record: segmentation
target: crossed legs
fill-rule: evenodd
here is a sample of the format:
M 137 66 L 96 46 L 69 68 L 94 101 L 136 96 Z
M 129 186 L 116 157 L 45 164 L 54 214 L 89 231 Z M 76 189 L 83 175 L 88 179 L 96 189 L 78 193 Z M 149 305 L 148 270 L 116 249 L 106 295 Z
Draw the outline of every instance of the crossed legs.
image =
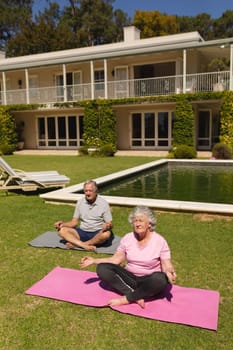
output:
M 168 280 L 164 272 L 155 272 L 149 275 L 139 277 L 128 271 L 121 266 L 109 263 L 102 263 L 97 265 L 97 273 L 101 280 L 102 280 L 112 287 L 121 294 L 123 295 L 122 297 L 110 300 L 109 305 L 120 305 L 125 304 L 136 301 L 144 309 L 144 299 L 147 297 L 155 296 L 164 290 L 168 283 Z
M 82 241 L 79 234 L 76 229 L 67 227 L 62 227 L 59 231 L 58 233 L 60 237 L 61 237 L 67 241 L 67 247 L 70 248 L 79 247 L 84 249 L 88 251 L 96 251 L 96 245 L 98 245 L 102 244 L 107 240 L 109 239 L 111 235 L 111 231 L 106 231 L 102 232 L 102 231 L 99 232 L 91 238 L 85 241 Z

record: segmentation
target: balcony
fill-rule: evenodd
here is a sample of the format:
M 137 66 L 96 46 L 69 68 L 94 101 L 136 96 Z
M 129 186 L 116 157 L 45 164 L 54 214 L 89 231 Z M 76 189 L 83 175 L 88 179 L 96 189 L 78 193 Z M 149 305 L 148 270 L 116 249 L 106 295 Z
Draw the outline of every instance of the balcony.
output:
M 1 91 L 0 98 L 0 104 L 4 105 L 13 104 L 47 104 L 52 105 L 59 102 L 66 102 L 90 100 L 94 99 L 103 98 L 109 99 L 128 98 L 185 93 L 217 91 L 231 90 L 230 77 L 230 71 L 220 71 L 222 72 L 203 73 L 172 76 L 167 76 L 155 78 L 124 80 L 111 81 L 92 84 L 85 84 L 61 86 L 55 86 L 36 88 Z

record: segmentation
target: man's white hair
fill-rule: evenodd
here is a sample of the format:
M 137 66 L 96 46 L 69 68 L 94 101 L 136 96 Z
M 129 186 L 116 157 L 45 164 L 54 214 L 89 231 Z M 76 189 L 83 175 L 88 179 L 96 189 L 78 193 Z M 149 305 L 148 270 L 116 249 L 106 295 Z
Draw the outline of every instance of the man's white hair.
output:
M 98 192 L 98 188 L 97 183 L 93 180 L 88 180 L 86 181 L 85 182 L 83 188 L 84 190 L 85 188 L 85 186 L 91 184 L 93 185 L 96 193 Z

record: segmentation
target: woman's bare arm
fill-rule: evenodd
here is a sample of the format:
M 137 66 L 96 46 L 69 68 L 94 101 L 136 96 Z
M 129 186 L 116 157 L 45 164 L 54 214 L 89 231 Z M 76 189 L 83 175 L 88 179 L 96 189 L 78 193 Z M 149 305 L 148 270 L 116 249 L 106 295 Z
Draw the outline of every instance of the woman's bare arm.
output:
M 84 268 L 91 265 L 96 264 L 96 265 L 100 263 L 112 263 L 118 265 L 119 265 L 125 261 L 125 254 L 121 252 L 116 252 L 114 255 L 106 258 L 95 258 L 88 256 L 86 256 L 81 259 L 80 265 L 83 269 Z
M 168 279 L 171 284 L 175 283 L 176 278 L 177 276 L 174 268 L 172 263 L 170 259 L 164 259 L 166 260 L 161 260 L 161 264 L 162 270 L 167 275 Z

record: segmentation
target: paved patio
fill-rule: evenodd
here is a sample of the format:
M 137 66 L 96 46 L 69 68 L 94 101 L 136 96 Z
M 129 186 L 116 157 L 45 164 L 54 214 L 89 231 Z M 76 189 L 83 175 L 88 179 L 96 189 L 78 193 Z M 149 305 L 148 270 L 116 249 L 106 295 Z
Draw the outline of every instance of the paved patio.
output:
M 24 149 L 19 151 L 14 152 L 14 154 L 21 155 L 70 155 L 74 156 L 79 154 L 78 150 L 48 150 L 28 149 Z M 169 153 L 166 151 L 138 150 L 118 150 L 115 155 L 116 156 L 135 156 L 162 157 L 166 157 Z M 199 151 L 197 155 L 199 159 L 200 158 L 207 158 L 207 159 L 211 157 L 211 152 L 205 151 Z

